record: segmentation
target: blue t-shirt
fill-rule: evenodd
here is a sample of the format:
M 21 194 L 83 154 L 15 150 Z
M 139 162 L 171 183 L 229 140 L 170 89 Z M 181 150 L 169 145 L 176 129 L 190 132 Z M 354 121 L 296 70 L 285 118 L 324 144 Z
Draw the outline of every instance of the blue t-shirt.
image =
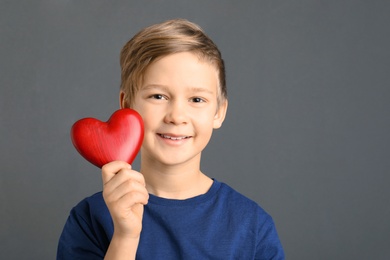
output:
M 225 259 L 284 259 L 284 253 L 272 218 L 260 207 L 256 203 L 237 192 L 227 185 L 215 180 L 207 193 L 185 200 L 164 199 L 150 194 L 149 201 L 144 210 L 142 230 L 136 258 L 149 260 L 158 259 Z M 103 199 L 101 191 L 92 196 L 85 199 L 72 209 L 59 241 L 57 259 L 103 259 L 113 234 L 113 225 L 111 217 Z

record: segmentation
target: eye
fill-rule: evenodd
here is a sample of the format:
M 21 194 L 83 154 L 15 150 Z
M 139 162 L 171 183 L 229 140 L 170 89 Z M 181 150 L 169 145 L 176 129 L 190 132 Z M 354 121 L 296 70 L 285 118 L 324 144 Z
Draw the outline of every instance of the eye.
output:
M 198 103 L 206 102 L 203 98 L 197 97 L 193 97 L 195 98 L 191 98 L 191 102 Z
M 152 94 L 154 95 L 150 95 L 149 98 L 153 99 L 162 100 L 166 100 L 167 99 L 164 95 L 160 94 Z

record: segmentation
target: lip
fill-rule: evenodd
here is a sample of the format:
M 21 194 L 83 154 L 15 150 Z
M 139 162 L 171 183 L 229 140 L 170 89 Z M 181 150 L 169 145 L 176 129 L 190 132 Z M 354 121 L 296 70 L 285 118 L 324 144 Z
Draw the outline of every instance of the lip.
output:
M 174 141 L 181 141 L 186 140 L 192 137 L 192 136 L 178 134 L 166 133 L 158 133 L 157 135 L 161 138 L 165 140 Z

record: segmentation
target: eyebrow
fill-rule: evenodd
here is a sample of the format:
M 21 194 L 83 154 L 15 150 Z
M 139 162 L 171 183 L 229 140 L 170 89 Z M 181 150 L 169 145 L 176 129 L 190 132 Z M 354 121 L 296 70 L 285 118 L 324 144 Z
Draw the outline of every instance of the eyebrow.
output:
M 199 87 L 192 87 L 191 90 L 191 92 L 203 92 L 211 94 L 214 94 L 214 92 L 208 89 L 203 88 Z
M 148 85 L 147 85 L 141 88 L 141 90 L 159 89 L 163 90 L 164 91 L 168 92 L 168 87 L 163 85 L 154 84 L 150 84 Z
M 164 85 L 154 84 L 150 84 L 145 86 L 140 90 L 142 90 L 159 89 L 166 92 L 169 92 L 169 88 L 168 87 Z M 202 92 L 212 94 L 214 94 L 214 92 L 208 89 L 200 87 L 190 87 L 190 92 L 195 92 L 197 93 Z

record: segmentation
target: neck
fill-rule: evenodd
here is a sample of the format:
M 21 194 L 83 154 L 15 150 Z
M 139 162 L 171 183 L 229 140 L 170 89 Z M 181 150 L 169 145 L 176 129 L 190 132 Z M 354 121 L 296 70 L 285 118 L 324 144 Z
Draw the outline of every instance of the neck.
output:
M 148 192 L 159 197 L 173 199 L 187 199 L 206 193 L 212 185 L 212 180 L 200 171 L 199 164 L 189 162 L 188 164 L 180 165 L 166 165 L 143 161 L 142 159 L 140 172 L 144 175 Z

